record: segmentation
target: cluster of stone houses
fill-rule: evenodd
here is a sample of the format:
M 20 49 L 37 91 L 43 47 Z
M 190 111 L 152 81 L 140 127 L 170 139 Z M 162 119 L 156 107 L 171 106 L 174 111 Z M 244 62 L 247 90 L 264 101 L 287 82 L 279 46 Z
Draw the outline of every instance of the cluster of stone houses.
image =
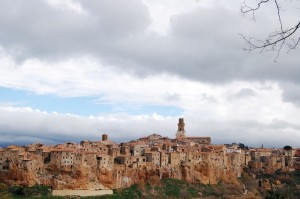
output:
M 125 143 L 118 144 L 109 140 L 107 134 L 102 134 L 102 141 L 82 141 L 79 143 L 73 143 L 69 142 L 52 146 L 48 146 L 41 144 L 33 144 L 26 146 L 9 146 L 5 148 L 0 148 L 0 171 L 10 170 L 16 167 L 20 169 L 29 170 L 40 174 L 46 172 L 47 166 L 52 165 L 59 167 L 72 167 L 80 165 L 87 165 L 94 169 L 123 170 L 127 168 L 137 169 L 147 167 L 166 168 L 171 169 L 180 166 L 187 166 L 191 168 L 201 167 L 205 162 L 215 167 L 221 168 L 225 171 L 231 169 L 237 178 L 240 176 L 243 168 L 248 167 L 255 170 L 263 169 L 272 171 L 279 169 L 289 169 L 293 165 L 293 161 L 300 152 L 299 148 L 288 151 L 281 149 L 253 148 L 243 148 L 236 144 L 228 145 L 212 145 L 210 137 L 185 137 L 184 120 L 180 117 L 178 125 L 178 129 L 175 140 L 170 138 L 155 134 Z

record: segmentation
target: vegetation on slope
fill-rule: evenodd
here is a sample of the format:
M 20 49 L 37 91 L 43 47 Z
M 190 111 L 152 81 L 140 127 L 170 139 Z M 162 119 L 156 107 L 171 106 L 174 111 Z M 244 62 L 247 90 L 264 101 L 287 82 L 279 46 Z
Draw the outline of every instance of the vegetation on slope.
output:
M 119 190 L 115 190 L 114 194 L 106 196 L 98 197 L 96 198 L 107 199 L 118 199 L 116 198 L 125 199 L 129 198 L 144 199 L 152 199 L 179 198 L 186 199 L 190 198 L 209 197 L 222 198 L 226 195 L 228 195 L 230 191 L 238 195 L 242 194 L 240 188 L 235 185 L 231 184 L 223 184 L 221 183 L 217 185 L 207 185 L 196 183 L 198 184 L 193 184 L 186 182 L 182 180 L 174 179 L 164 179 L 162 180 L 158 180 L 153 183 L 153 180 L 144 184 L 140 185 L 134 185 L 128 188 L 123 189 Z M 95 198 L 94 196 L 89 198 Z
M 271 175 L 265 178 L 269 180 L 269 183 L 271 188 L 267 191 L 266 195 L 266 199 L 274 199 L 272 198 L 279 199 L 289 199 L 300 198 L 300 170 L 296 170 L 292 172 L 282 173 L 279 175 Z M 280 184 L 277 183 L 279 180 Z
M 166 179 L 160 180 L 155 177 L 149 179 L 146 183 L 137 185 L 137 184 L 127 188 L 115 190 L 113 195 L 109 195 L 93 197 L 84 197 L 90 199 L 149 199 L 180 198 L 182 199 L 193 198 L 253 198 L 258 196 L 262 196 L 268 199 L 281 199 L 290 198 L 288 199 L 300 198 L 299 186 L 300 182 L 300 171 L 296 171 L 289 173 L 278 173 L 273 175 L 265 174 L 256 177 L 261 180 L 261 183 L 254 179 L 249 174 L 245 172 L 239 180 L 239 184 L 220 183 L 216 185 L 206 185 L 198 183 L 193 184 L 177 179 Z M 57 199 L 70 198 L 79 198 L 77 197 L 55 197 L 51 196 L 51 190 L 47 187 L 43 186 L 23 187 L 10 187 L 0 182 L 0 198 L 6 199 L 13 198 L 53 198 Z M 248 193 L 244 195 L 246 189 Z
M 44 186 L 40 186 L 26 187 L 16 186 L 8 187 L 5 184 L 1 183 L 0 186 L 0 197 L 1 199 L 12 198 L 39 198 L 43 197 L 46 198 L 51 196 L 51 189 L 48 188 L 50 187 Z

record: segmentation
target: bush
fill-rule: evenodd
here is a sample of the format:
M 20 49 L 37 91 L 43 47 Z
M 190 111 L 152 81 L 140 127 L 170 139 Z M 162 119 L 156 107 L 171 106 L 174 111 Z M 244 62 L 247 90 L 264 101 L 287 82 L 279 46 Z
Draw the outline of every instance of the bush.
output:
M 194 197 L 198 197 L 198 193 L 197 189 L 193 188 L 195 187 L 190 187 L 186 190 L 188 191 L 190 196 Z
M 39 186 L 27 187 L 13 186 L 8 189 L 9 193 L 10 193 L 15 196 L 30 197 L 37 197 L 46 196 L 50 196 L 51 192 L 51 190 L 46 186 Z
M 165 191 L 164 189 L 166 195 L 168 196 L 179 197 L 179 192 L 180 194 L 181 187 L 178 186 L 178 181 L 177 183 L 175 179 L 168 179 L 164 181 L 164 187 Z
M 2 183 L 0 183 L 0 198 L 2 199 L 6 199 L 10 198 L 9 195 L 8 190 L 8 186 L 6 184 Z
M 8 186 L 4 183 L 1 183 L 0 181 L 0 191 L 2 191 L 7 190 Z
M 120 190 L 116 190 L 116 194 L 117 195 L 111 197 L 115 197 L 116 196 L 116 198 L 125 199 L 130 198 L 137 199 L 142 198 L 142 193 L 139 187 L 135 184 L 136 185 L 132 185 L 131 187 Z
M 300 183 L 300 170 L 296 170 L 292 172 L 291 171 L 291 176 L 297 185 L 299 185 Z
M 9 188 L 9 192 L 13 194 L 14 195 L 20 196 L 24 196 L 25 194 L 24 192 L 24 188 L 22 187 L 16 186 L 11 187 Z

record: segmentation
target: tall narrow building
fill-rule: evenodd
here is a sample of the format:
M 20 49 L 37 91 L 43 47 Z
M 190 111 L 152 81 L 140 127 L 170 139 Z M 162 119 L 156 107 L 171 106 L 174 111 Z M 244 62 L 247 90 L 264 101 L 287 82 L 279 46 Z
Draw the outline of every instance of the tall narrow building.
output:
M 176 139 L 179 140 L 188 142 L 192 142 L 197 143 L 203 146 L 212 144 L 211 143 L 211 138 L 209 137 L 197 137 L 199 136 L 190 137 L 185 135 L 185 127 L 184 118 L 179 118 L 178 129 L 177 133 L 176 134 Z
M 176 139 L 184 139 L 185 137 L 185 127 L 184 118 L 179 118 L 178 129 L 177 133 L 176 134 Z

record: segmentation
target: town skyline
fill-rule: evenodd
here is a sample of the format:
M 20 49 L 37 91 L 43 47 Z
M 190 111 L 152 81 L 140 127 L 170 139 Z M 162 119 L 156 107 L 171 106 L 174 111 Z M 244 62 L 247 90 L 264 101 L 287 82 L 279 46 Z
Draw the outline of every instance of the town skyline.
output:
M 217 145 L 212 143 L 211 136 L 189 136 L 186 132 L 184 118 L 178 118 L 176 138 L 168 138 L 157 134 L 153 134 L 122 143 L 117 143 L 109 139 L 109 134 L 102 134 L 101 139 L 96 141 L 84 140 L 79 143 L 68 142 L 50 146 L 39 143 L 32 144 L 25 146 L 18 146 L 12 145 L 5 148 L 0 148 L 0 182 L 10 186 L 21 186 L 25 187 L 44 186 L 48 187 L 52 196 L 67 196 L 72 195 L 87 196 L 112 194 L 116 191 L 133 186 L 143 185 L 147 183 L 151 186 L 155 186 L 157 182 L 168 179 L 175 179 L 194 184 L 212 185 L 223 184 L 234 184 L 239 191 L 234 194 L 239 196 L 246 195 L 252 197 L 256 194 L 264 195 L 275 186 L 284 190 L 284 184 L 279 181 L 272 185 L 269 180 L 262 179 L 263 174 L 271 176 L 287 173 L 297 172 L 299 168 L 299 161 L 300 149 L 287 146 L 280 148 L 250 148 L 242 144 Z M 252 188 L 248 182 L 251 178 L 244 185 L 241 179 L 248 175 L 252 177 L 260 192 Z M 204 195 L 203 191 L 195 193 Z

